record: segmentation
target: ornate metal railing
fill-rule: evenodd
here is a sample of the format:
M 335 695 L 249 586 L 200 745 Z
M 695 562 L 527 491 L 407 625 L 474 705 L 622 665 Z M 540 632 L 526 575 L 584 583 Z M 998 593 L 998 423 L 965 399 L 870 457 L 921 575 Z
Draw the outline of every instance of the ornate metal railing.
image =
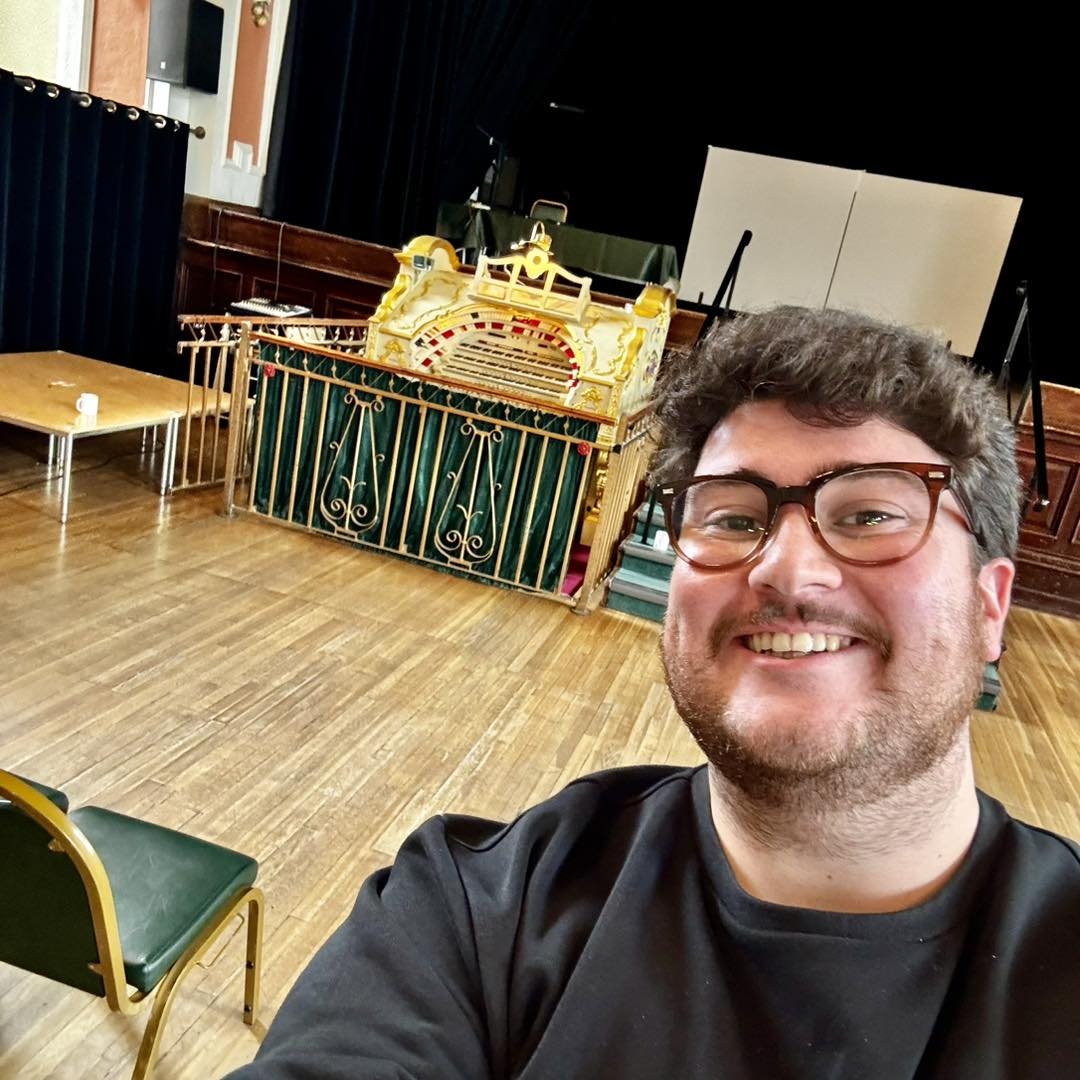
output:
M 586 603 L 589 593 L 579 587 L 572 598 L 564 590 L 567 568 L 584 516 L 584 501 L 601 443 L 602 420 L 569 409 L 549 408 L 393 368 L 331 349 L 297 343 L 275 335 L 245 332 L 233 374 L 233 394 L 253 381 L 255 406 L 249 424 L 231 430 L 225 483 L 226 511 L 239 510 L 470 576 L 572 602 Z M 603 545 L 594 549 L 606 566 L 584 576 L 593 590 L 610 560 L 616 520 L 626 513 L 600 508 L 598 531 Z M 612 493 L 625 491 L 630 480 L 626 464 L 638 443 L 608 451 L 616 463 Z
M 230 417 L 236 356 L 243 326 L 253 327 L 262 332 L 279 334 L 301 343 L 328 344 L 340 352 L 362 354 L 366 346 L 367 320 L 298 319 L 290 320 L 253 320 L 249 317 L 193 315 L 179 317 L 181 338 L 177 346 L 181 370 L 186 373 L 188 384 L 187 408 L 179 426 L 179 442 L 172 491 L 216 485 L 224 482 L 227 432 Z M 244 386 L 241 399 L 246 409 L 252 401 L 251 388 Z

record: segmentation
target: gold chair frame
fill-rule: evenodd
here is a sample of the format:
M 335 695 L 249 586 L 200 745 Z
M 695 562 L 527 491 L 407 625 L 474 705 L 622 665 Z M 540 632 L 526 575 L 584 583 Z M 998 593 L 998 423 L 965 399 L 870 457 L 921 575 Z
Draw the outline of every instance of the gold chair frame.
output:
M 88 839 L 62 810 L 36 789 L 5 770 L 0 770 L 0 796 L 9 800 L 50 835 L 49 850 L 65 854 L 74 864 L 86 889 L 99 961 L 88 966 L 103 979 L 106 1000 L 111 1010 L 133 1016 L 152 992 L 130 991 L 125 979 L 121 940 L 112 889 L 104 865 Z M 179 984 L 245 904 L 248 908 L 243 1023 L 253 1025 L 257 1016 L 260 990 L 263 910 L 262 890 L 250 885 L 240 890 L 217 915 L 157 984 L 154 1001 L 141 1042 L 132 1080 L 152 1080 L 159 1050 L 161 1035 Z

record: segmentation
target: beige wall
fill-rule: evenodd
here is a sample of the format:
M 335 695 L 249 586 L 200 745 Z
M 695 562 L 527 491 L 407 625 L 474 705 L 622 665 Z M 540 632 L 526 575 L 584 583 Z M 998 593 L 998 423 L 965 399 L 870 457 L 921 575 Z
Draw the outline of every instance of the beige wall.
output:
M 272 21 L 264 28 L 255 28 L 250 13 L 250 0 L 213 0 L 224 12 L 219 93 L 211 95 L 145 78 L 151 0 L 92 0 L 58 0 L 0 0 L 0 67 L 41 80 L 76 87 L 123 104 L 142 106 L 206 129 L 206 138 L 189 140 L 186 189 L 189 193 L 257 207 L 264 173 L 265 149 L 290 0 L 274 0 Z M 238 141 L 252 146 L 252 161 L 232 161 L 232 147 Z M 67 51 L 67 78 L 60 70 Z
M 150 0 L 95 0 L 93 38 L 90 65 L 89 89 L 91 93 L 125 104 L 140 106 L 144 104 L 149 25 Z
M 269 23 L 262 27 L 256 27 L 246 8 L 241 12 L 228 140 L 228 156 L 232 158 L 233 144 L 237 141 L 253 147 L 253 164 L 259 164 L 262 118 L 273 14 Z
M 31 4 L 24 0 L 0 0 L 0 66 L 15 73 L 46 81 L 62 81 L 58 68 L 58 41 L 60 0 L 35 0 Z

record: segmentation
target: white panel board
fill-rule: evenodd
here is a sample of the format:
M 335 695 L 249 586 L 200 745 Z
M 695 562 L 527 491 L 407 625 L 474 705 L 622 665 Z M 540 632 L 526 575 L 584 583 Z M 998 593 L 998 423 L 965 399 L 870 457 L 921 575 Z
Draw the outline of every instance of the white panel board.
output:
M 859 187 L 827 306 L 853 310 L 938 333 L 945 340 L 951 340 L 954 351 L 970 357 L 975 349 L 1021 204 L 1019 198 L 909 180 L 865 174 Z
M 710 146 L 680 285 L 680 298 L 696 301 L 700 292 L 710 304 L 745 228 L 753 231 L 753 240 L 744 254 L 733 297 L 733 307 L 746 312 L 782 303 L 819 307 L 824 304 L 856 187 L 862 174 L 855 171 Z

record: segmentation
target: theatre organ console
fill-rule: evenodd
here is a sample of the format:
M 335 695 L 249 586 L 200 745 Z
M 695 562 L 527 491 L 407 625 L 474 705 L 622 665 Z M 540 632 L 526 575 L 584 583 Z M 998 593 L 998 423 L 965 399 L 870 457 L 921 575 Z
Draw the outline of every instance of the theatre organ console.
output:
M 232 432 L 226 488 L 229 507 L 503 586 L 539 593 L 585 609 L 595 602 L 640 486 L 647 456 L 649 401 L 676 301 L 669 289 L 649 284 L 632 303 L 592 297 L 589 279 L 572 274 L 552 260 L 549 239 L 540 228 L 503 257 L 482 257 L 474 271 L 462 270 L 450 245 L 435 237 L 419 237 L 397 254 L 398 274 L 369 321 L 363 355 L 291 333 L 246 332 L 234 376 L 237 388 L 250 376 L 256 400 L 249 422 Z

